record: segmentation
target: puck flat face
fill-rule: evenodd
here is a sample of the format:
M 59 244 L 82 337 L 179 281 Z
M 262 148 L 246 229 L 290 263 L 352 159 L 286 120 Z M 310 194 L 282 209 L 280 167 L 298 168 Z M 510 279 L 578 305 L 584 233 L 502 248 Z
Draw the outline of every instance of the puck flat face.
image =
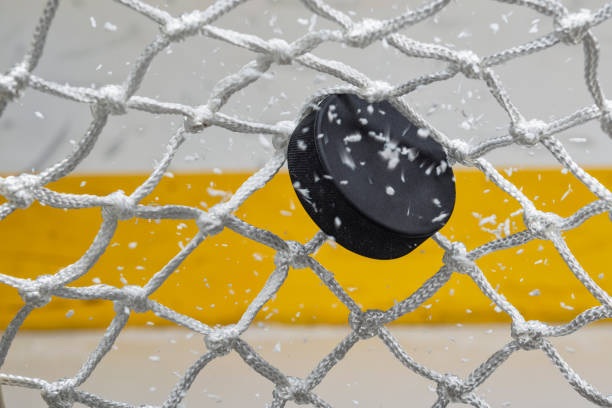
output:
M 339 94 L 326 97 L 295 129 L 288 146 L 288 164 L 293 186 L 301 203 L 314 222 L 327 234 L 333 236 L 340 245 L 363 256 L 379 259 L 393 259 L 407 254 L 445 225 L 453 211 L 455 200 L 454 176 L 443 149 L 439 144 L 415 126 L 388 102 L 370 103 L 354 95 Z

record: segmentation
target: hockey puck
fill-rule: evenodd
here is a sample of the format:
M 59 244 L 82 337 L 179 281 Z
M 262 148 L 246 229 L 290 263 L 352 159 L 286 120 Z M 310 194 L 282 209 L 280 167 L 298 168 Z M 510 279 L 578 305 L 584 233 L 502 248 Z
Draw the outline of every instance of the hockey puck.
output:
M 335 94 L 325 98 L 297 126 L 289 141 L 287 158 L 290 177 L 298 198 L 305 210 L 322 231 L 331 236 L 343 247 L 358 254 L 374 259 L 394 259 L 409 253 L 446 224 L 453 210 L 455 202 L 455 179 L 442 146 L 413 124 L 387 101 L 372 103 L 351 94 Z

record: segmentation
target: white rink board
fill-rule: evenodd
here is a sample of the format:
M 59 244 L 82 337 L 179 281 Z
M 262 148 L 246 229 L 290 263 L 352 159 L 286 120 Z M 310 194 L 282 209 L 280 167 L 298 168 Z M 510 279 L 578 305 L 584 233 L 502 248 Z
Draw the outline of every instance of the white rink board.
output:
M 121 5 L 103 0 L 64 0 L 53 23 L 41 62 L 33 73 L 47 80 L 85 86 L 121 83 L 126 77 L 129 66 L 158 32 L 156 24 Z M 0 122 L 0 173 L 38 170 L 66 156 L 72 147 L 71 141 L 81 138 L 91 118 L 88 106 L 63 100 L 28 89 L 18 102 L 10 104 Z M 402 30 L 403 34 L 424 42 L 437 42 L 458 49 L 472 49 L 482 57 L 503 49 L 529 41 L 553 31 L 553 21 L 525 8 L 499 3 L 493 0 L 456 0 L 439 13 L 436 19 L 429 19 Z M 582 48 L 560 45 L 494 68 L 515 104 L 527 119 L 536 118 L 548 121 L 571 113 L 593 103 L 584 85 Z M 156 58 L 137 95 L 153 97 L 161 101 L 197 105 L 205 103 L 214 84 L 256 57 L 255 53 L 218 41 L 196 36 L 169 48 Z M 507 133 L 508 119 L 481 82 L 459 76 L 428 86 L 407 95 L 408 100 L 438 128 L 450 136 L 472 141 Z M 129 111 L 127 115 L 112 117 L 94 150 L 76 171 L 85 172 L 150 171 L 172 133 L 182 123 L 180 118 Z M 338 84 L 337 80 L 296 65 L 276 66 L 266 76 L 232 97 L 222 112 L 267 123 L 296 119 L 299 108 L 315 90 Z M 271 152 L 256 135 L 240 135 L 215 126 L 192 138 L 181 148 L 171 170 L 250 169 L 260 167 Z M 338 28 L 321 18 L 317 18 L 297 0 L 251 0 L 219 19 L 214 25 L 256 35 L 266 39 L 278 37 L 289 41 L 304 35 L 309 29 Z M 398 84 L 444 67 L 446 63 L 405 57 L 393 48 L 376 43 L 365 49 L 351 49 L 334 43 L 321 45 L 313 53 L 318 56 L 347 63 L 372 78 Z M 6 70 L 23 57 L 44 2 L 40 0 L 0 0 L 0 70 Z M 600 129 L 597 120 L 559 135 L 569 152 L 581 166 L 608 166 L 611 162 L 610 140 Z M 335 0 L 330 4 L 353 15 L 352 19 L 392 17 L 405 8 L 421 5 L 418 0 Z M 554 166 L 558 165 L 542 147 L 529 150 L 515 146 L 494 151 L 486 156 L 494 165 Z M 604 92 L 612 93 L 611 76 L 603 74 L 612 70 L 612 24 L 603 23 L 593 29 L 601 44 L 600 75 Z M 211 0 L 150 1 L 175 15 L 208 6 Z M 572 10 L 588 7 L 594 10 L 604 4 L 605 0 L 566 0 L 565 4 Z
M 107 355 L 82 389 L 122 402 L 160 404 L 186 369 L 205 350 L 201 337 L 189 335 L 187 331 L 178 329 L 158 329 L 149 327 L 141 329 L 125 329 L 119 337 L 116 348 Z M 397 361 L 382 342 L 375 338 L 358 343 L 314 391 L 336 408 L 362 407 L 373 408 L 430 407 L 436 399 L 435 384 L 415 374 Z M 594 406 L 574 391 L 542 351 L 520 351 L 512 355 L 476 392 L 494 408 L 557 408 L 561 407 L 586 408 Z M 508 325 L 478 325 L 467 327 L 443 326 L 390 326 L 391 331 L 415 360 L 431 368 L 464 376 L 509 340 Z M 35 376 L 49 380 L 74 374 L 103 333 L 93 330 L 77 336 L 68 332 L 44 333 L 20 332 L 6 362 L 5 369 L 9 372 Z M 254 325 L 242 337 L 265 358 L 289 375 L 303 377 L 349 333 L 348 328 L 268 326 L 260 329 Z M 212 362 L 202 370 L 185 399 L 185 408 L 206 407 L 264 407 L 272 398 L 273 385 L 256 373 L 233 352 Z M 612 355 L 608 352 L 612 329 L 608 324 L 584 328 L 574 335 L 553 339 L 553 343 L 572 367 L 597 388 L 609 389 Z M 12 387 L 4 387 L 7 408 L 45 408 L 38 391 Z M 286 407 L 295 407 L 294 402 L 288 402 Z

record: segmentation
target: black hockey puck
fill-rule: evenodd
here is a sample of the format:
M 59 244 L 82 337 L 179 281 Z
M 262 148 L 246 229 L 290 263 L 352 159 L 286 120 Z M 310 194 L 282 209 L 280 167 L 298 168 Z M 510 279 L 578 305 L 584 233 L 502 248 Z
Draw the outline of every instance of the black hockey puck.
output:
M 377 259 L 393 259 L 409 253 L 446 224 L 455 205 L 455 179 L 442 146 L 413 124 L 388 102 L 370 103 L 352 94 L 336 94 L 327 97 L 301 121 L 291 136 L 288 147 L 288 167 L 293 186 L 305 210 L 322 231 L 335 238 L 336 242 L 351 251 L 364 256 Z

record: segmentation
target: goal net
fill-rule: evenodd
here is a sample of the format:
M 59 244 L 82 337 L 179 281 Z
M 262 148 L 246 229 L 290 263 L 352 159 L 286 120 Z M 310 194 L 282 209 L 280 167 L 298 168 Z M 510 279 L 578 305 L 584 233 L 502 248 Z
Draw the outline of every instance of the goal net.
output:
M 599 80 L 600 47 L 592 29 L 612 18 L 612 2 L 599 9 L 571 11 L 555 0 L 497 0 L 533 10 L 553 22 L 554 30 L 531 41 L 483 56 L 437 43 L 426 43 L 410 38 L 407 28 L 440 13 L 452 0 L 434 0 L 386 19 L 353 20 L 352 15 L 321 0 L 301 0 L 306 9 L 335 25 L 333 29 L 312 30 L 291 42 L 276 38 L 266 39 L 216 26 L 215 22 L 247 0 L 217 0 L 207 8 L 176 16 L 139 0 L 115 0 L 133 12 L 141 14 L 159 26 L 159 32 L 132 64 L 125 81 L 96 88 L 57 83 L 35 75 L 60 0 L 48 0 L 24 58 L 0 76 L 0 115 L 26 91 L 33 90 L 91 106 L 91 120 L 85 133 L 68 156 L 36 174 L 28 173 L 0 177 L 0 194 L 6 199 L 0 206 L 0 221 L 17 211 L 25 211 L 35 202 L 58 209 L 100 208 L 103 219 L 96 237 L 81 258 L 53 274 L 27 279 L 12 277 L 9 270 L 0 272 L 0 283 L 15 288 L 24 304 L 4 330 L 0 343 L 0 384 L 5 387 L 20 387 L 38 390 L 49 407 L 66 408 L 78 403 L 92 407 L 125 408 L 134 406 L 85 391 L 81 388 L 108 352 L 133 313 L 153 312 L 159 317 L 203 336 L 207 349 L 184 373 L 160 407 L 179 407 L 197 376 L 211 361 L 235 352 L 246 364 L 275 385 L 270 407 L 283 407 L 289 401 L 321 407 L 331 406 L 317 392 L 317 387 L 357 342 L 376 336 L 405 367 L 436 385 L 438 408 L 457 401 L 477 407 L 489 406 L 477 390 L 515 351 L 537 350 L 545 354 L 579 395 L 601 406 L 612 406 L 612 398 L 588 383 L 566 362 L 548 338 L 572 334 L 587 324 L 612 317 L 612 298 L 579 263 L 562 235 L 597 215 L 612 212 L 612 192 L 576 163 L 556 134 L 592 121 L 599 121 L 602 137 L 612 137 L 612 100 L 607 100 Z M 452 164 L 481 170 L 491 182 L 520 205 L 525 229 L 477 246 L 455 241 L 438 233 L 432 238 L 444 252 L 440 267 L 416 291 L 387 310 L 363 309 L 313 255 L 329 238 L 320 231 L 307 242 L 288 241 L 259 225 L 250 225 L 235 213 L 255 191 L 264 188 L 285 164 L 288 139 L 302 116 L 267 124 L 233 116 L 221 111 L 231 97 L 260 79 L 275 65 L 289 65 L 313 70 L 343 80 L 343 85 L 321 88 L 303 102 L 301 116 L 328 94 L 345 93 L 357 95 L 372 102 L 387 100 L 428 135 L 443 146 Z M 386 325 L 416 310 L 448 283 L 453 274 L 465 274 L 512 322 L 508 342 L 465 377 L 437 371 L 418 363 L 401 345 Z M 193 251 L 225 228 L 276 251 L 274 271 L 237 322 L 216 328 L 150 298 Z M 281 288 L 292 269 L 310 269 L 349 311 L 350 333 L 302 379 L 286 374 L 262 357 L 241 335 L 247 331 L 261 309 Z M 189 134 L 204 132 L 216 126 L 233 132 L 272 135 L 274 151 L 262 168 L 252 174 L 227 200 L 206 210 L 178 204 L 145 205 L 140 202 L 154 191 Z M 46 307 L 52 297 L 113 302 L 115 316 L 96 347 L 73 376 L 52 381 L 5 372 L 1 369 L 19 329 L 34 309 Z M 131 192 L 116 191 L 104 196 L 59 193 L 44 186 L 71 174 L 96 146 L 110 116 L 133 111 L 173 115 L 185 120 L 170 137 L 165 151 L 147 180 Z M 524 245 L 533 240 L 551 241 L 568 268 L 601 305 L 583 311 L 567 324 L 555 325 L 524 318 L 517 308 L 491 285 L 476 261 L 495 252 Z M 584 79 L 593 103 L 554 121 L 525 117 L 515 105 L 495 71 L 499 65 L 557 46 L 582 47 L 584 54 Z M 206 104 L 193 106 L 136 95 L 153 60 L 172 44 L 200 35 L 254 52 L 254 60 L 217 82 Z M 115 286 L 103 283 L 86 286 L 72 285 L 92 268 L 110 244 L 119 223 L 136 218 L 148 220 L 184 220 L 198 225 L 199 232 L 144 285 Z M 404 96 L 420 88 L 457 76 L 484 83 L 508 121 L 506 134 L 474 143 L 447 136 L 410 105 Z M 483 156 L 488 153 L 514 145 L 530 148 L 541 146 L 593 194 L 592 201 L 567 217 L 541 209 Z M 372 79 L 347 64 L 316 56 L 316 48 L 330 41 L 367 52 L 368 46 L 381 41 L 409 58 L 438 60 L 446 64 L 441 70 L 393 84 Z

